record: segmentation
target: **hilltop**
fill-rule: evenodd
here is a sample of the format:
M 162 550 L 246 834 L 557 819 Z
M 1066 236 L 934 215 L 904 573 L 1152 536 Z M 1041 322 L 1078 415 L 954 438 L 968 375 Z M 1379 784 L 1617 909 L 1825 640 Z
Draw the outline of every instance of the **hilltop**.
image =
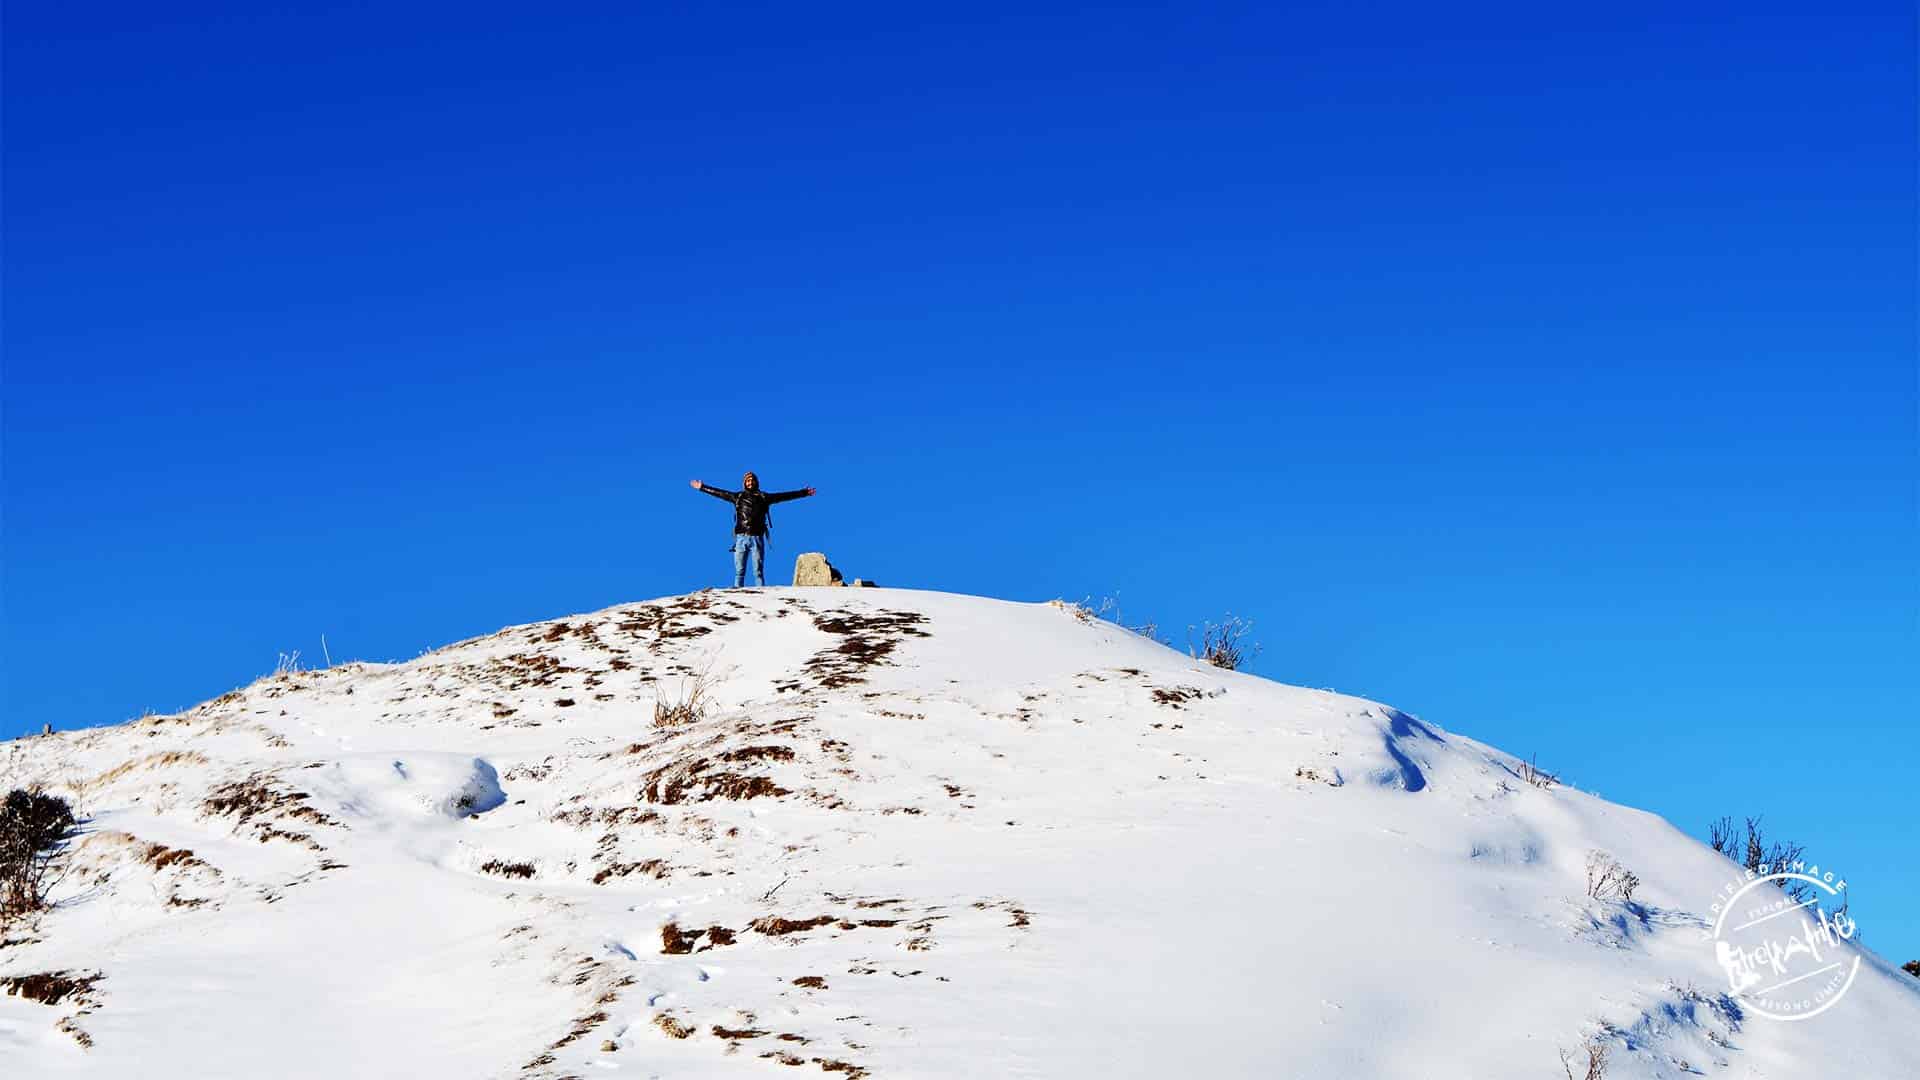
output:
M 280 673 L 181 713 L 0 745 L 0 789 L 38 784 L 69 797 L 88 819 L 54 910 L 0 944 L 0 1057 L 9 1075 L 281 1078 L 654 1076 L 1536 1078 L 1560 1075 L 1559 1052 L 1596 1039 L 1612 1049 L 1608 1078 L 1902 1076 L 1920 1071 L 1916 983 L 1869 953 L 1844 1002 L 1805 1023 L 1759 1019 L 1730 997 L 1704 931 L 1731 864 L 1659 818 L 1568 788 L 1529 785 L 1516 758 L 1387 705 L 1217 669 L 1067 607 L 892 589 L 772 589 L 694 593 L 507 629 L 403 662 Z M 1586 895 L 1591 852 L 1610 852 L 1641 881 L 1631 902 Z

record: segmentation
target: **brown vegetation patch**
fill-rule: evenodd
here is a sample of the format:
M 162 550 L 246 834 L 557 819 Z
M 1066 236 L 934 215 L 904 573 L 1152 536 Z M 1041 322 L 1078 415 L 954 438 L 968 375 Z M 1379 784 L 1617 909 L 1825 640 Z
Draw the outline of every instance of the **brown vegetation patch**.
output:
M 532 878 L 535 873 L 535 866 L 528 862 L 507 862 L 496 858 L 488 861 L 479 867 L 479 871 L 504 877 L 524 879 Z
M 243 825 L 256 817 L 267 816 L 276 819 L 295 819 L 317 825 L 337 827 L 341 824 L 306 803 L 309 795 L 287 786 L 270 772 L 262 771 L 214 789 L 202 803 L 202 814 L 208 816 L 233 816 Z
M 684 929 L 670 921 L 661 928 L 662 953 L 670 955 L 682 955 L 735 944 L 736 932 L 730 928 L 717 924 L 704 929 Z M 703 935 L 707 940 L 705 945 L 697 945 Z
M 765 1036 L 768 1032 L 762 1029 L 744 1028 L 729 1028 L 719 1025 L 713 1025 L 711 1031 L 715 1037 L 727 1040 L 740 1040 L 757 1038 Z
M 928 620 L 918 612 L 892 612 L 854 613 L 845 611 L 816 616 L 813 623 L 818 630 L 842 637 L 840 643 L 816 653 L 803 668 L 823 689 L 837 689 L 866 682 L 867 669 L 884 664 L 902 641 L 909 637 L 929 637 L 928 633 L 919 627 Z M 776 689 L 798 688 L 790 683 Z
M 591 879 L 593 884 L 602 885 L 616 877 L 624 877 L 636 872 L 643 873 L 656 879 L 665 879 L 669 874 L 668 864 L 663 859 L 655 858 L 639 862 L 617 863 L 602 869 Z
M 779 797 L 792 793 L 767 777 L 724 771 L 709 771 L 716 767 L 713 759 L 696 758 L 690 761 L 671 763 L 651 771 L 643 777 L 642 797 L 649 803 L 670 805 L 719 799 L 744 800 L 762 797 Z
M 68 1017 L 62 1019 L 56 1026 L 57 1030 L 69 1035 L 83 1049 L 89 1049 L 94 1045 L 94 1041 L 90 1034 L 78 1025 L 73 1017 Z
M 755 920 L 749 924 L 749 928 L 761 934 L 771 936 L 779 936 L 811 930 L 837 921 L 834 916 L 824 915 L 807 919 L 791 920 L 782 917 L 769 915 Z
M 308 834 L 290 831 L 268 826 L 262 826 L 258 828 L 257 837 L 260 843 L 264 844 L 272 840 L 279 839 L 323 853 L 327 850 Z
M 83 794 L 97 790 L 135 772 L 178 765 L 204 765 L 209 763 L 209 758 L 196 751 L 185 751 L 172 750 L 159 752 L 125 762 L 93 778 L 74 785 L 74 790 Z
M 796 752 L 790 747 L 770 744 L 744 747 L 721 754 L 719 760 L 737 762 L 761 759 L 785 762 L 794 760 Z
M 1151 696 L 1156 703 L 1177 709 L 1185 702 L 1201 699 L 1205 693 L 1196 687 L 1181 687 L 1167 688 L 1157 687 L 1151 688 Z
M 657 1027 L 671 1038 L 678 1039 L 685 1039 L 694 1034 L 696 1029 L 691 1026 L 680 1022 L 668 1013 L 661 1013 L 655 1016 L 654 1022 Z
M 683 930 L 674 923 L 670 922 L 661 927 L 662 948 L 661 953 L 671 955 L 682 955 L 692 953 L 702 932 L 698 930 L 688 931 Z
M 184 867 L 203 866 L 207 865 L 193 854 L 191 850 L 169 848 L 157 843 L 149 843 L 139 856 L 139 861 L 151 866 L 157 871 L 176 865 Z
M 820 976 L 802 976 L 792 980 L 793 985 L 814 989 L 827 989 L 827 984 L 825 978 Z
M 580 669 L 565 665 L 552 655 L 544 653 L 518 653 L 491 659 L 480 665 L 477 674 L 482 682 L 508 690 L 551 687 L 564 675 L 578 673 Z
M 97 973 L 90 975 L 64 971 L 57 971 L 20 976 L 0 977 L 0 988 L 4 988 L 8 996 L 17 996 L 51 1006 L 71 998 L 78 1004 L 84 1004 L 101 976 Z
M 824 1072 L 837 1072 L 845 1073 L 852 1080 L 860 1080 L 870 1074 L 864 1068 L 842 1061 L 814 1057 L 813 1061 L 821 1067 Z
M 650 635 L 653 645 L 669 640 L 695 638 L 710 633 L 713 627 L 687 621 L 692 617 L 705 615 L 713 604 L 709 597 L 693 595 L 661 603 L 642 606 L 628 611 L 622 619 L 614 624 L 615 629 L 637 637 Z M 708 616 L 718 621 L 719 616 Z
M 580 828 L 595 824 L 610 826 L 646 824 L 663 821 L 663 817 L 658 811 L 631 806 L 612 807 L 578 807 L 567 810 L 557 811 L 550 815 L 550 820 Z
M 586 1016 L 576 1019 L 568 1033 L 549 1047 L 550 1050 L 558 1050 L 587 1035 L 596 1027 L 608 1019 L 608 1014 L 603 1011 L 597 1011 Z

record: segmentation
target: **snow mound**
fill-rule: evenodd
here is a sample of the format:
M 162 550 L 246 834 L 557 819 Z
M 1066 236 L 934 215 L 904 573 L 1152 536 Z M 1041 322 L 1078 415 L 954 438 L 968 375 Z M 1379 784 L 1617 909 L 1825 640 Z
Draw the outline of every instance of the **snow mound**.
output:
M 540 1077 L 809 1075 L 858 1076 L 1533 1078 L 1560 1074 L 1559 1052 L 1596 1039 L 1611 1049 L 1610 1080 L 1707 1075 L 1897 1077 L 1920 1071 L 1906 1034 L 1920 1018 L 1920 989 L 1872 953 L 1845 1001 L 1805 1024 L 1755 1018 L 1727 989 L 1705 932 L 1731 865 L 1658 818 L 1569 789 L 1527 785 L 1517 759 L 1392 707 L 1220 670 L 1061 607 L 900 590 L 764 589 L 673 597 L 499 631 L 398 665 L 357 664 L 272 677 L 183 713 L 0 746 L 0 787 L 41 783 L 74 799 L 89 818 L 53 911 L 0 941 L 0 984 L 33 989 L 0 998 L 0 1059 L 8 1076 Z M 1588 898 L 1584 870 L 1592 850 L 1612 852 L 1643 882 L 1630 902 Z M 684 700 L 698 684 L 706 707 L 659 727 L 654 704 Z

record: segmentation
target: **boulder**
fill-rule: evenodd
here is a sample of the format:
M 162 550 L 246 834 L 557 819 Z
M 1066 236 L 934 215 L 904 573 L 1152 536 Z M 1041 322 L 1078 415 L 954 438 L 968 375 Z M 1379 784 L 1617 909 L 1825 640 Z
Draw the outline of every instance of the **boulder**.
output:
M 793 586 L 840 586 L 844 584 L 841 573 L 834 568 L 823 553 L 815 552 L 807 552 L 799 555 L 796 561 L 793 582 Z

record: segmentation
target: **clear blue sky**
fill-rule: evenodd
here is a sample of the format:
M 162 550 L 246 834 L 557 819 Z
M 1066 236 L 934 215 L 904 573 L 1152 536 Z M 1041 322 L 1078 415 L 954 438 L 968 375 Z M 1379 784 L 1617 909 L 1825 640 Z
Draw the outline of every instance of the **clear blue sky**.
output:
M 1262 675 L 1371 695 L 1568 772 L 1578 783 L 1701 832 L 1713 815 L 1754 813 L 1851 877 L 1868 939 L 1898 960 L 1920 957 L 1920 867 L 1910 855 L 1916 712 L 1915 22 L 1908 3 L 1764 14 L 1749 6 L 1174 5 L 1065 11 L 602 4 L 61 5 L 13 3 L 5 26 L 4 736 L 181 708 L 255 678 L 283 652 L 387 660 L 520 622 L 718 584 L 728 572 L 726 508 L 687 490 L 690 477 L 730 486 L 751 466 L 774 488 L 818 485 L 821 496 L 778 513 L 773 563 L 814 547 L 881 583 L 1029 599 L 1117 595 L 1126 613 L 1174 628 L 1231 610 L 1257 620 Z

